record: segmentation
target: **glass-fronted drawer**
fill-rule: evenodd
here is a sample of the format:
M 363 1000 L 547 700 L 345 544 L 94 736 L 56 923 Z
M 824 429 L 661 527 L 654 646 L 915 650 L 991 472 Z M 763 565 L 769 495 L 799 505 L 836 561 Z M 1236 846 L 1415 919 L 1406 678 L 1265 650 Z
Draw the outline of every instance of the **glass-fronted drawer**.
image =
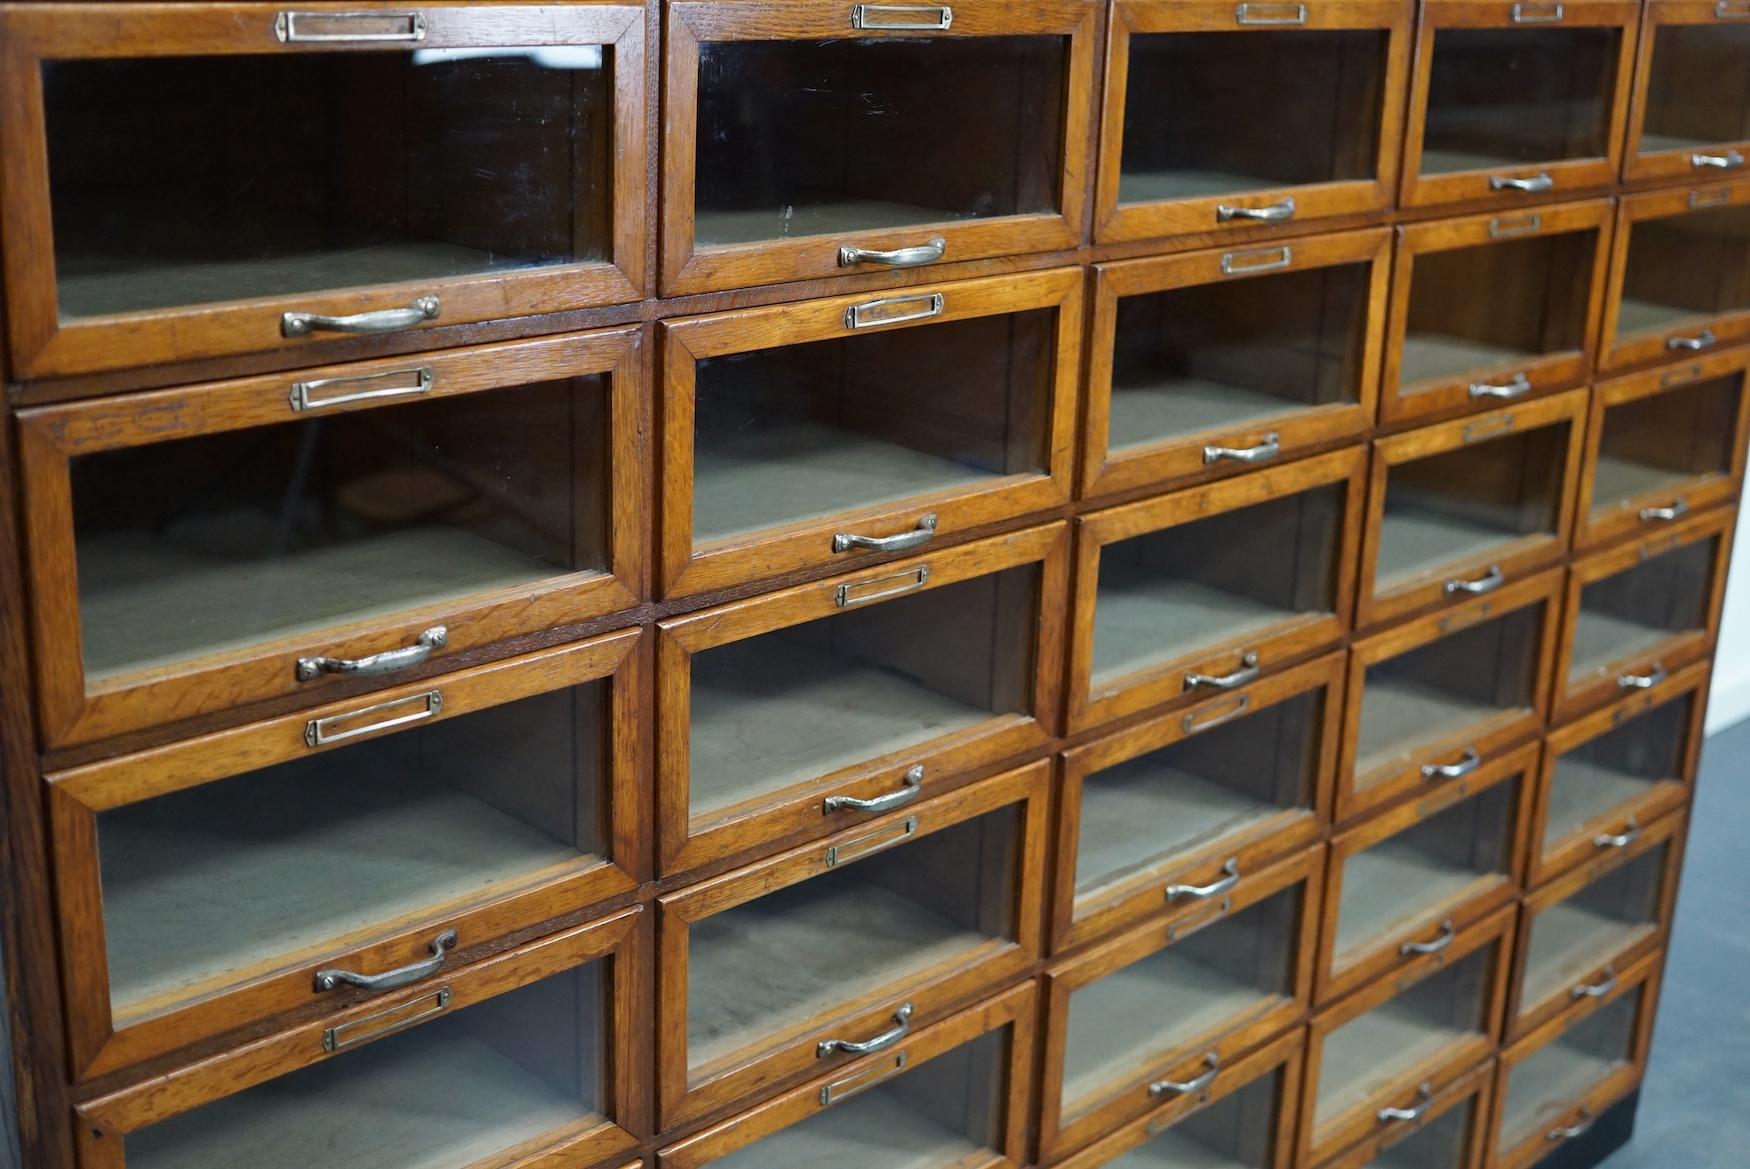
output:
M 1636 69 L 1636 84 L 1629 116 L 1628 152 L 1622 172 L 1626 182 L 1673 181 L 1742 169 L 1750 145 L 1750 4 L 1742 0 L 1652 0 L 1647 4 Z
M 1014 533 L 664 621 L 658 641 L 658 858 L 666 875 L 829 833 L 961 783 L 977 769 L 1047 742 L 1057 715 L 1068 554 L 1067 529 L 1061 525 Z
M 1372 627 L 1436 607 L 1455 605 L 1521 580 L 1559 560 L 1567 548 L 1583 455 L 1587 391 L 1578 391 L 1376 440 L 1357 627 Z
M 1394 977 L 1378 980 L 1315 1016 L 1309 1036 L 1308 1067 L 1300 1129 L 1301 1165 L 1315 1165 L 1381 1130 L 1399 1114 L 1422 1107 L 1493 1054 L 1505 991 L 1514 907 L 1505 907 L 1491 918 L 1458 932 L 1446 948 L 1419 956 Z
M 1462 776 L 1493 760 L 1501 751 L 1535 732 L 1548 708 L 1549 675 L 1555 647 L 1562 572 L 1551 572 L 1475 599 L 1458 608 L 1427 616 L 1357 643 L 1351 651 L 1344 750 L 1338 774 L 1335 817 L 1341 822 L 1425 787 L 1433 779 Z
M 1086 497 L 1237 473 L 1364 432 L 1373 417 L 1387 295 L 1389 231 L 1381 229 L 1242 250 L 1209 251 L 1096 265 L 1082 490 Z
M 716 1113 L 756 1094 L 834 1069 L 860 1051 L 882 1050 L 1028 968 L 1040 952 L 1039 923 L 1043 893 L 1049 763 L 1041 761 L 869 822 L 661 898 L 658 1014 L 660 1018 L 658 1091 L 663 1129 Z
M 1610 373 L 1676 359 L 1750 338 L 1750 279 L 1744 274 L 1750 263 L 1750 181 L 1629 196 L 1620 201 L 1599 368 Z
M 1425 796 L 1402 804 L 1342 834 L 1333 841 L 1319 968 L 1318 1002 L 1329 1002 L 1421 955 L 1442 952 L 1462 930 L 1513 899 L 1519 890 L 1523 861 L 1519 842 L 1530 815 L 1538 752 L 1532 743 L 1453 779 L 1436 778 Z
M 65 990 L 75 1018 L 72 1058 L 81 1074 L 93 1075 L 330 998 L 342 1003 L 441 972 L 461 958 L 587 904 L 634 889 L 648 872 L 641 751 L 632 735 L 644 684 L 639 630 L 628 630 L 568 648 L 547 651 L 388 692 L 53 773 L 48 778 L 59 913 L 70 951 Z
M 4 241 L 13 373 L 39 377 L 296 348 L 348 334 L 396 332 L 509 317 L 532 317 L 552 309 L 637 300 L 644 286 L 646 139 L 643 5 L 585 0 L 546 8 L 437 2 L 397 11 L 367 11 L 319 2 L 293 12 L 264 4 L 221 4 L 197 14 L 174 4 L 49 10 L 14 4 L 0 14 L 1 67 L 9 85 L 3 129 L 9 213 Z
M 50 745 L 86 741 L 273 698 L 330 699 L 514 637 L 602 616 L 635 604 L 644 587 L 643 475 L 636 457 L 648 412 L 636 374 L 636 330 L 619 329 L 539 340 L 43 407 L 17 415 L 43 733 Z
M 1197 1094 L 1212 1083 L 1223 1065 L 1301 1022 L 1310 999 L 1324 851 L 1317 846 L 1262 872 L 1213 890 L 1186 886 L 1169 888 L 1162 908 L 1179 900 L 1192 908 L 1187 914 L 1164 917 L 1054 967 L 1047 974 L 1046 1095 L 1042 1102 L 1041 1156 L 1051 1159 L 1151 1110 L 1163 1100 Z
M 972 528 L 1061 504 L 1069 500 L 1080 362 L 1082 272 L 1058 270 L 716 314 L 663 322 L 663 594 L 694 594 L 806 569 L 853 566 L 873 554 L 913 549 Z
M 1609 271 L 1611 203 L 1600 201 L 1399 226 L 1380 404 L 1380 419 L 1394 423 L 1487 408 L 1583 382 L 1592 368 Z
M 1408 207 L 1481 202 L 1516 204 L 1550 193 L 1559 196 L 1611 185 L 1620 171 L 1641 4 L 1634 0 L 1485 0 L 1428 0 L 1421 6 L 1400 203 Z
M 1054 953 L 1159 913 L 1167 885 L 1199 885 L 1253 874 L 1285 854 L 1318 838 L 1327 822 L 1340 729 L 1344 656 L 1336 653 L 1170 715 L 1160 716 L 1064 753 L 1052 928 Z
M 1489 1111 L 1497 1065 L 1491 1062 L 1457 1081 L 1449 1087 L 1408 1108 L 1395 1109 L 1381 1119 L 1379 1131 L 1348 1152 L 1325 1164 L 1319 1169 L 1482 1169 L 1487 1146 Z
M 1388 0 L 1300 3 L 1255 0 L 1238 6 L 1225 0 L 1119 0 L 1113 5 L 1101 145 L 1095 237 L 1104 243 L 1164 237 L 1210 237 L 1233 233 L 1254 236 L 1309 220 L 1382 210 L 1392 203 L 1402 131 L 1412 11 Z
M 826 0 L 676 0 L 664 5 L 665 43 L 662 289 L 670 295 L 1064 248 L 1077 243 L 1084 214 L 1094 96 L 1094 42 L 1100 6 L 1092 0 L 1042 0 L 1022 6 L 1003 0 L 956 0 L 950 4 L 868 4 Z
M 1343 551 L 1354 545 L 1362 514 L 1365 450 L 1353 447 L 1275 469 L 1093 513 L 1077 520 L 1077 589 L 1069 687 L 1069 725 L 1077 730 L 1169 701 L 1189 702 L 1244 685 L 1278 666 L 1333 644 L 1349 624 L 1354 558 Z
M 647 1045 L 633 1024 L 649 970 L 648 914 L 635 907 L 605 920 L 559 933 L 445 975 L 427 984 L 266 1036 L 78 1105 L 75 1129 L 81 1169 L 215 1169 L 238 1165 L 299 1169 L 318 1164 L 364 1164 L 389 1169 L 546 1163 L 586 1166 L 624 1163 L 647 1128 Z

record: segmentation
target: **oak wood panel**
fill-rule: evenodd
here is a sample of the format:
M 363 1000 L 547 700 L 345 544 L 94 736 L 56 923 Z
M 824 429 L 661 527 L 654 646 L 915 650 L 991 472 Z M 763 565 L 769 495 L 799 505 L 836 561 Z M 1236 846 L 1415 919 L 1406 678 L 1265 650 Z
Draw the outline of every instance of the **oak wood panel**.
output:
M 1625 185 L 1645 185 L 1689 181 L 1723 170 L 1728 173 L 1743 165 L 1742 156 L 1750 151 L 1750 139 L 1739 135 L 1720 135 L 1716 141 L 1697 141 L 1681 144 L 1646 140 L 1646 127 L 1653 99 L 1654 67 L 1658 31 L 1663 28 L 1709 28 L 1750 19 L 1750 9 L 1732 0 L 1650 0 L 1645 6 L 1634 70 L 1635 81 L 1626 123 L 1626 149 L 1622 166 L 1622 180 Z M 1730 102 L 1721 100 L 1720 76 L 1705 67 L 1682 70 L 1672 78 L 1675 90 L 1670 99 L 1688 107 L 1704 106 L 1725 121 L 1731 120 Z M 1730 51 L 1731 42 L 1722 42 L 1719 48 Z M 1731 161 L 1735 152 L 1740 161 Z

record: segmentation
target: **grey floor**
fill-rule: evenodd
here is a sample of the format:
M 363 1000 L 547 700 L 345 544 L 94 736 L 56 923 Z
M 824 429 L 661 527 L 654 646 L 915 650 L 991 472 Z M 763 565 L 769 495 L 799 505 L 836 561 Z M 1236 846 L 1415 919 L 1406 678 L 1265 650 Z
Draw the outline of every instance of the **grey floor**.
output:
M 1633 1141 L 1603 1162 L 1602 1169 L 1743 1169 L 1750 1164 L 1750 959 L 1750 723 L 1744 721 L 1712 737 L 1705 745 L 1654 1040 Z

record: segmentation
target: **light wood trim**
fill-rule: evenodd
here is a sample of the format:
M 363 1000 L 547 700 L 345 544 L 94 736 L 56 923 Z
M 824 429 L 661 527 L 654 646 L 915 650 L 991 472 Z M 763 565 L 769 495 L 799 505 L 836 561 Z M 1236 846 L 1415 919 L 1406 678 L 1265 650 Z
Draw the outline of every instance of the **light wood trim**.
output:
M 1493 1097 L 1496 1063 L 1492 1060 L 1431 1097 L 1426 1112 L 1415 1122 L 1396 1122 L 1343 1154 L 1322 1164 L 1318 1169 L 1366 1169 L 1397 1144 L 1432 1124 L 1454 1109 L 1468 1104 L 1471 1110 L 1463 1150 L 1451 1166 L 1442 1165 L 1438 1169 L 1482 1169 L 1489 1134 L 1490 1108 Z
M 1708 172 L 1690 162 L 1691 153 L 1722 154 L 1729 152 L 1750 153 L 1750 139 L 1647 152 L 1640 149 L 1650 100 L 1650 83 L 1658 28 L 1671 25 L 1708 26 L 1727 19 L 1715 0 L 1649 0 L 1644 9 L 1641 36 L 1634 70 L 1635 80 L 1626 127 L 1626 148 L 1622 171 L 1623 184 L 1636 185 L 1689 181 Z

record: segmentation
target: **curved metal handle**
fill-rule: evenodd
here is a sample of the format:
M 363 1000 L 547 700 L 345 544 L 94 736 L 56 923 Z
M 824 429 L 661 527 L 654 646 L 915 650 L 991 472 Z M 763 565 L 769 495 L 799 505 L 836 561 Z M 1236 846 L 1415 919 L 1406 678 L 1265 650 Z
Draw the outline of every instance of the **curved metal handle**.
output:
M 1468 774 L 1480 767 L 1481 757 L 1475 746 L 1467 746 L 1457 762 L 1446 764 L 1425 764 L 1421 766 L 1421 774 L 1425 779 L 1446 778 L 1457 778 Z
M 1418 1103 L 1410 1108 L 1387 1107 L 1379 1109 L 1375 1115 L 1380 1123 L 1416 1121 L 1421 1118 L 1431 1105 L 1433 1093 L 1430 1082 L 1423 1082 L 1417 1089 Z
M 1550 190 L 1555 186 L 1553 178 L 1546 172 L 1541 172 L 1529 178 L 1517 178 L 1506 176 L 1492 176 L 1489 180 L 1490 189 L 1494 191 L 1510 190 L 1526 193 L 1538 193 Z
M 867 1040 L 855 1041 L 832 1039 L 821 1041 L 817 1046 L 817 1058 L 823 1058 L 838 1052 L 858 1055 L 879 1052 L 899 1043 L 909 1032 L 910 1019 L 913 1013 L 913 1004 L 909 1000 L 899 1006 L 892 1015 L 893 1027 Z
M 1224 204 L 1218 205 L 1216 211 L 1217 221 L 1223 223 L 1235 220 L 1277 222 L 1291 220 L 1297 210 L 1294 198 L 1288 197 L 1277 203 L 1255 208 L 1243 207 Z
M 920 764 L 909 769 L 902 778 L 902 786 L 897 790 L 882 796 L 864 799 L 846 796 L 827 796 L 823 802 L 823 812 L 828 813 L 843 810 L 866 812 L 883 812 L 901 807 L 918 798 L 925 770 L 924 765 Z
M 1242 656 L 1240 669 L 1226 675 L 1211 675 L 1193 672 L 1185 674 L 1183 689 L 1188 692 L 1203 687 L 1226 690 L 1235 688 L 1256 679 L 1260 673 L 1258 652 L 1251 651 Z
M 342 316 L 332 316 L 302 312 L 287 312 L 282 314 L 281 327 L 282 336 L 289 338 L 306 336 L 315 332 L 334 332 L 354 334 L 372 334 L 400 331 L 415 327 L 440 316 L 441 300 L 436 294 L 419 297 L 407 307 L 377 310 Z
M 1455 936 L 1455 925 L 1452 919 L 1445 919 L 1440 926 L 1440 934 L 1433 940 L 1426 942 L 1406 942 L 1401 944 L 1399 948 L 1400 955 L 1423 955 L 1440 952 L 1451 944 Z
M 1604 997 L 1618 986 L 1618 976 L 1613 966 L 1606 966 L 1601 973 L 1602 977 L 1598 982 L 1590 984 L 1583 983 L 1571 988 L 1570 995 L 1575 999 Z
M 1577 1122 L 1569 1126 L 1559 1126 L 1546 1131 L 1545 1138 L 1548 1142 L 1561 1141 L 1581 1136 L 1591 1128 L 1595 1119 L 1590 1109 L 1582 1108 L 1579 1113 Z
M 1694 153 L 1690 154 L 1690 162 L 1693 168 L 1710 168 L 1726 170 L 1738 169 L 1744 165 L 1745 161 L 1744 155 L 1736 150 L 1728 150 L 1722 154 Z
M 1202 1059 L 1207 1070 L 1193 1079 L 1186 1081 L 1175 1081 L 1167 1079 L 1151 1082 L 1148 1086 L 1148 1094 L 1153 1097 L 1169 1094 L 1178 1095 L 1199 1093 L 1211 1085 L 1218 1076 L 1220 1063 L 1218 1051 L 1209 1051 Z
M 1594 846 L 1599 849 L 1610 848 L 1619 849 L 1627 847 L 1635 842 L 1641 834 L 1641 829 L 1636 818 L 1632 816 L 1627 819 L 1624 832 L 1619 834 L 1604 833 L 1594 836 L 1593 841 Z
M 840 246 L 838 257 L 839 267 L 849 267 L 864 263 L 870 263 L 896 267 L 918 266 L 940 260 L 945 253 L 946 241 L 944 237 L 937 236 L 920 245 L 888 250 L 870 249 L 849 245 Z
M 415 645 L 354 659 L 336 658 L 322 656 L 298 658 L 295 671 L 298 681 L 312 680 L 324 674 L 365 675 L 381 675 L 416 666 L 426 661 L 434 650 L 445 646 L 447 642 L 447 627 L 435 626 L 420 632 Z
M 1666 339 L 1666 349 L 1674 351 L 1697 351 L 1710 348 L 1717 344 L 1717 336 L 1712 330 L 1704 328 L 1701 332 L 1693 336 L 1673 336 Z
M 1481 382 L 1471 383 L 1468 388 L 1469 397 L 1473 399 L 1488 398 L 1508 400 L 1520 397 L 1530 392 L 1532 388 L 1532 384 L 1524 372 L 1517 372 L 1507 383 L 1491 383 Z
M 932 539 L 938 528 L 938 516 L 934 513 L 927 513 L 920 518 L 915 528 L 909 531 L 885 537 L 872 537 L 846 532 L 836 533 L 832 540 L 832 550 L 837 553 L 855 549 L 863 549 L 880 552 L 902 551 L 920 546 Z
M 1207 885 L 1200 886 L 1183 884 L 1169 884 L 1164 893 L 1169 901 L 1175 901 L 1185 897 L 1200 900 L 1225 894 L 1237 886 L 1240 879 L 1240 874 L 1237 856 L 1228 858 L 1220 870 L 1226 875 Z
M 1477 595 L 1493 592 L 1503 586 L 1507 581 L 1500 564 L 1492 564 L 1484 575 L 1473 580 L 1453 579 L 1446 580 L 1443 585 L 1443 592 L 1447 595 L 1458 593 Z
M 457 932 L 452 929 L 443 932 L 432 940 L 430 957 L 403 967 L 376 975 L 366 975 L 338 968 L 326 968 L 317 971 L 314 977 L 314 989 L 319 992 L 331 991 L 342 985 L 353 986 L 376 992 L 391 990 L 409 985 L 439 971 L 446 961 L 447 953 L 457 943 Z
M 1227 460 L 1245 463 L 1254 463 L 1273 459 L 1280 455 L 1281 449 L 1278 432 L 1269 432 L 1263 436 L 1263 440 L 1254 446 L 1241 448 L 1207 445 L 1203 451 L 1203 461 L 1205 465 Z
M 1677 497 L 1670 505 L 1663 507 L 1650 507 L 1641 509 L 1638 513 L 1638 518 L 1643 522 L 1669 521 L 1679 518 L 1688 512 L 1689 506 L 1683 497 Z
M 1652 688 L 1669 678 L 1668 672 L 1661 662 L 1655 661 L 1647 674 L 1623 674 L 1618 676 L 1617 681 L 1619 688 L 1637 690 Z

